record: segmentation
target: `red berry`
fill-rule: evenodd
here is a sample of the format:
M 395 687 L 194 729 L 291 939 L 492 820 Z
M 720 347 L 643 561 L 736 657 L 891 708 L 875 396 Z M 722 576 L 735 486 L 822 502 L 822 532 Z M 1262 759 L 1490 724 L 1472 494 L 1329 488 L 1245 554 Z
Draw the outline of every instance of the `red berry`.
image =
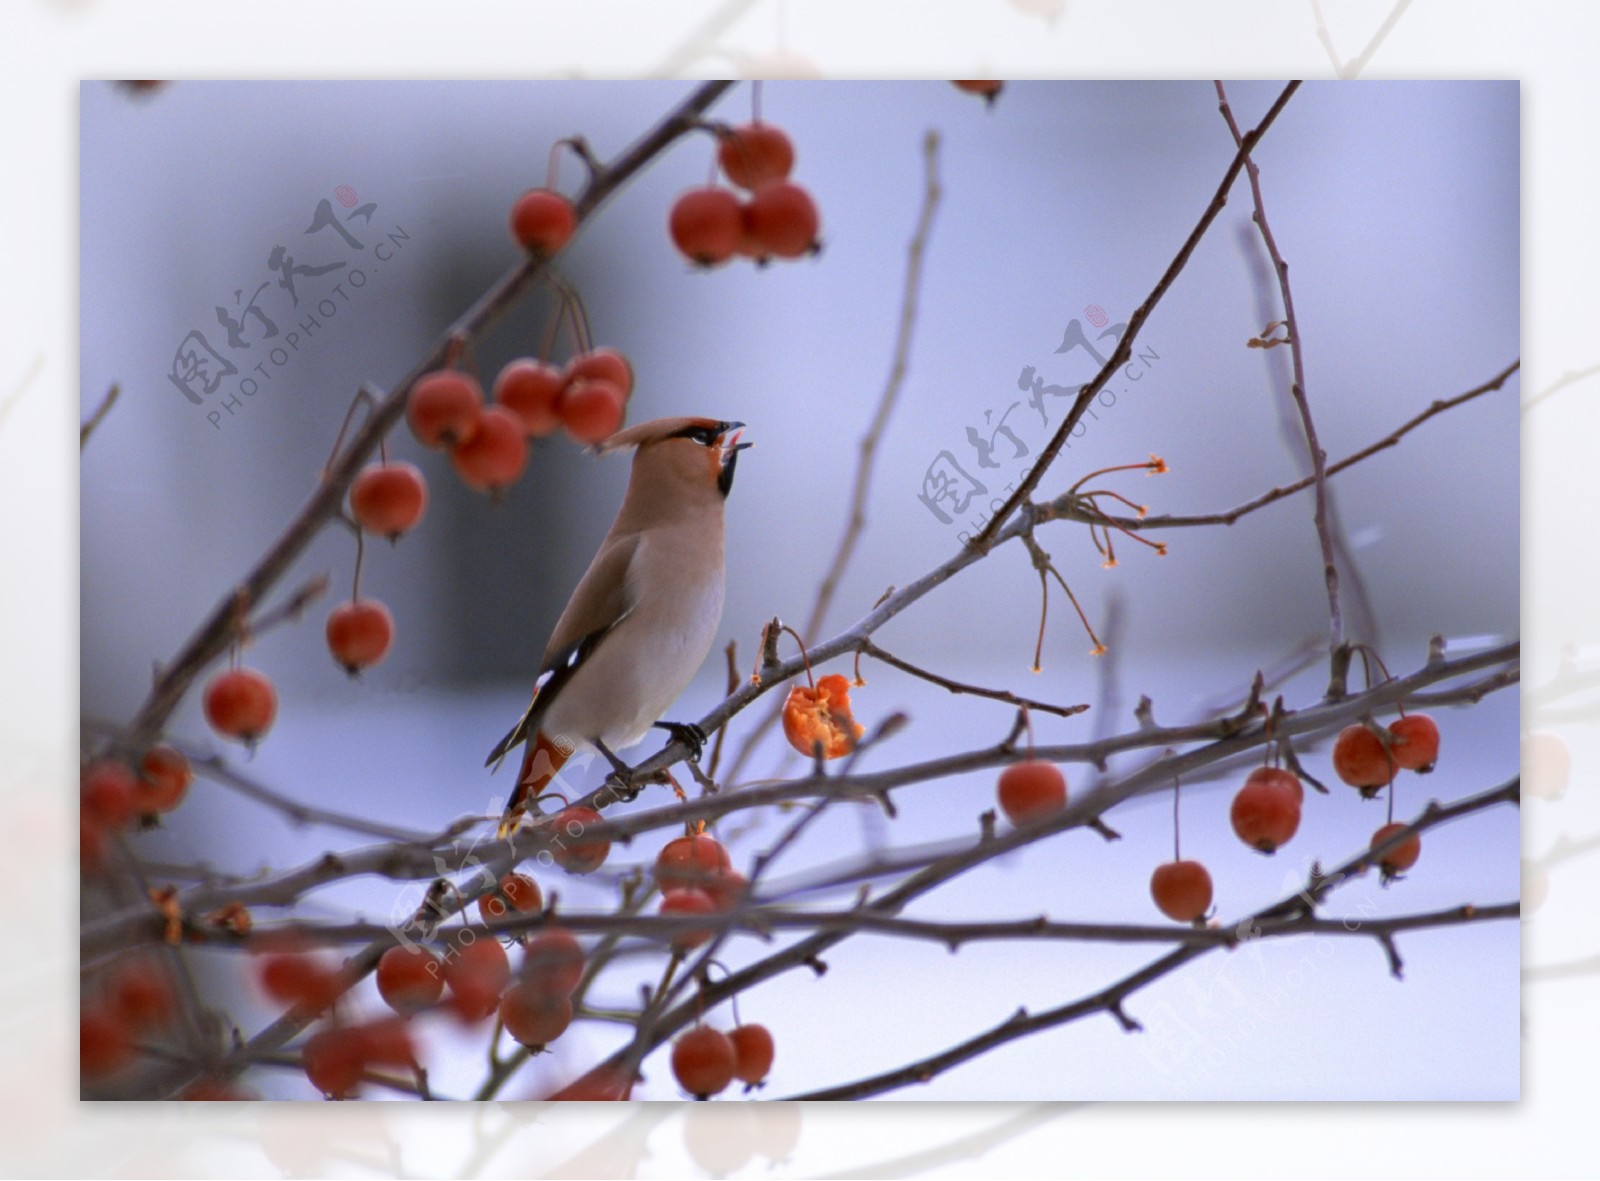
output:
M 775 125 L 757 122 L 733 129 L 719 138 L 718 161 L 731 183 L 752 191 L 768 183 L 787 179 L 794 165 L 795 153 L 789 137 Z
M 608 381 L 616 386 L 625 399 L 630 396 L 634 387 L 634 373 L 630 363 L 618 350 L 602 347 L 575 356 L 568 361 L 565 371 L 566 380 L 570 386 L 583 379 Z
M 571 201 L 561 194 L 549 189 L 532 189 L 521 196 L 512 209 L 510 223 L 513 236 L 525 249 L 541 251 L 546 254 L 558 253 L 569 242 L 577 227 L 577 215 Z
M 136 802 L 140 811 L 146 813 L 160 813 L 174 810 L 182 800 L 193 778 L 193 773 L 186 757 L 169 745 L 157 745 L 147 751 L 141 763 L 142 776 L 136 792 Z
M 712 914 L 719 909 L 711 896 L 701 889 L 690 887 L 663 892 L 660 906 L 660 915 L 675 917 Z M 709 929 L 692 928 L 680 931 L 672 936 L 671 943 L 675 952 L 682 954 L 707 942 L 714 933 Z
M 782 181 L 767 185 L 756 191 L 744 208 L 745 225 L 753 238 L 768 252 L 781 258 L 795 258 L 819 250 L 818 236 L 820 221 L 815 204 L 806 190 L 790 182 Z
M 80 1012 L 80 1073 L 85 1080 L 97 1080 L 115 1074 L 131 1062 L 134 1050 L 128 1026 L 117 1015 L 99 1006 L 85 1006 Z
M 548 996 L 567 995 L 574 991 L 581 980 L 586 957 L 579 942 L 570 932 L 559 928 L 547 928 L 528 940 L 520 972 L 521 983 L 526 986 Z
M 580 806 L 568 806 L 550 820 L 556 838 L 552 841 L 551 854 L 556 863 L 569 872 L 581 874 L 592 872 L 600 867 L 609 855 L 610 842 L 602 840 L 581 841 L 582 836 L 588 827 L 603 822 L 600 813 L 591 808 Z
M 953 81 L 953 85 L 962 91 L 982 97 L 990 104 L 997 98 L 1003 87 L 1003 82 L 996 80 L 962 80 Z
M 680 1087 L 698 1099 L 705 1099 L 724 1090 L 734 1079 L 736 1067 L 736 1054 L 733 1045 L 724 1033 L 700 1024 L 685 1033 L 675 1042 L 671 1054 L 671 1067 Z
M 520 1043 L 531 1048 L 540 1048 L 557 1039 L 570 1025 L 573 1015 L 571 999 L 567 994 L 550 994 L 526 985 L 512 985 L 500 1003 L 500 1017 L 507 1031 Z
M 726 849 L 712 835 L 700 834 L 680 837 L 668 842 L 659 853 L 653 871 L 657 883 L 663 891 L 692 886 L 705 887 L 713 876 L 730 867 L 730 861 Z
M 738 1025 L 728 1036 L 735 1052 L 735 1077 L 747 1084 L 753 1086 L 762 1083 L 770 1072 L 775 1053 L 774 1037 L 765 1026 L 758 1024 Z
M 264 992 L 272 999 L 283 1004 L 301 1006 L 314 1013 L 319 1013 L 330 1007 L 344 991 L 345 980 L 342 972 L 319 955 L 291 952 L 281 952 L 263 956 L 256 966 L 257 978 Z
M 397 945 L 385 951 L 379 961 L 376 972 L 377 987 L 384 1002 L 397 1013 L 407 1015 L 428 1007 L 438 1002 L 444 987 L 443 968 L 438 956 L 429 950 L 416 945 Z
M 1191 860 L 1179 860 L 1159 865 L 1153 873 L 1150 884 L 1151 896 L 1162 913 L 1175 921 L 1192 922 L 1202 918 L 1210 908 L 1213 897 L 1213 883 L 1208 871 L 1201 863 Z
M 734 908 L 740 904 L 748 887 L 748 882 L 742 874 L 730 868 L 726 868 L 719 871 L 702 883 L 700 888 L 710 896 L 719 911 L 726 911 Z
M 350 1028 L 337 1027 L 319 1031 L 308 1039 L 302 1050 L 302 1064 L 308 1079 L 316 1089 L 329 1098 L 340 1099 L 353 1094 L 359 1086 L 366 1067 L 361 1035 Z
M 1275 767 L 1262 767 L 1254 770 L 1247 776 L 1246 783 L 1264 783 L 1276 785 L 1284 788 L 1290 792 L 1297 804 L 1304 804 L 1304 788 L 1299 778 L 1287 770 Z
M 326 625 L 326 641 L 334 659 L 352 676 L 384 660 L 392 643 L 394 631 L 394 620 L 386 606 L 373 598 L 343 603 L 329 615 Z
M 352 483 L 350 494 L 351 512 L 363 530 L 393 539 L 417 525 L 423 515 L 427 502 L 427 487 L 422 473 L 411 463 L 398 462 L 371 465 L 363 469 Z
M 97 820 L 87 815 L 80 815 L 80 874 L 88 876 L 96 875 L 103 869 L 107 842 L 105 829 Z
M 1525 787 L 1531 794 L 1544 799 L 1560 799 L 1565 795 L 1571 771 L 1571 756 L 1565 741 L 1557 734 L 1539 731 L 1521 741 L 1521 759 Z
M 1039 820 L 1063 809 L 1067 802 L 1067 785 L 1064 775 L 1054 764 L 1036 759 L 1014 764 L 1003 771 L 998 784 L 999 807 L 1013 824 L 1020 825 Z
M 1332 759 L 1334 770 L 1344 782 L 1361 789 L 1364 796 L 1373 796 L 1376 789 L 1392 781 L 1395 771 L 1395 762 L 1377 735 L 1361 723 L 1346 726 L 1338 735 L 1333 748 Z
M 417 1062 L 407 1020 L 396 1016 L 379 1018 L 348 1028 L 363 1063 L 369 1066 L 383 1066 L 403 1069 L 413 1067 Z
M 609 381 L 585 379 L 568 385 L 563 394 L 560 409 L 560 417 L 570 437 L 582 444 L 597 444 L 617 431 L 622 424 L 625 412 L 625 400 L 619 388 Z
M 1398 767 L 1421 773 L 1431 772 L 1437 760 L 1440 744 L 1440 735 L 1437 725 L 1428 714 L 1412 713 L 1399 718 L 1389 728 L 1394 738 L 1392 755 Z
M 496 939 L 481 936 L 472 942 L 458 946 L 445 958 L 444 979 L 450 989 L 457 1013 L 468 1021 L 481 1020 L 493 1013 L 511 977 L 510 963 L 505 950 Z
M 456 446 L 470 439 L 477 430 L 483 402 L 482 390 L 477 381 L 467 374 L 452 370 L 438 370 L 420 377 L 412 388 L 407 405 L 407 419 L 414 436 L 425 446 L 437 449 Z
M 513 412 L 501 406 L 490 406 L 480 414 L 478 430 L 468 439 L 452 448 L 451 461 L 462 481 L 476 491 L 498 494 L 517 481 L 525 468 L 528 450 L 522 420 Z
M 567 379 L 563 371 L 542 361 L 525 358 L 511 361 L 500 371 L 493 388 L 493 399 L 519 418 L 526 435 L 540 437 L 549 435 L 560 425 L 559 406 L 563 389 Z
M 1291 790 L 1283 784 L 1259 780 L 1247 782 L 1234 798 L 1231 809 L 1231 819 L 1234 830 L 1243 842 L 1261 852 L 1270 854 L 1293 837 L 1300 822 L 1301 806 Z
M 538 913 L 543 903 L 542 894 L 537 884 L 532 878 L 520 873 L 512 872 L 503 876 L 492 891 L 479 897 L 477 903 L 480 916 L 486 923 L 501 921 L 514 911 L 525 914 Z
M 80 803 L 83 818 L 101 831 L 117 831 L 126 827 L 135 812 L 139 783 L 127 767 L 115 761 L 103 760 L 90 765 L 83 773 L 81 782 Z
M 1411 868 L 1420 857 L 1421 843 L 1420 834 L 1412 834 L 1397 846 L 1380 856 L 1379 860 L 1383 876 L 1387 880 Z M 1383 826 L 1372 835 L 1371 847 L 1375 848 L 1406 828 L 1404 824 L 1393 822 Z
M 673 242 L 682 253 L 698 266 L 711 267 L 727 261 L 736 251 L 741 233 L 741 210 L 738 198 L 731 190 L 714 186 L 689 189 L 676 200 L 670 213 L 669 229 Z
M 206 687 L 203 696 L 204 711 L 211 726 L 222 735 L 254 744 L 272 726 L 278 703 L 271 680 L 259 671 L 242 667 L 224 671 L 213 677 Z
M 118 967 L 110 981 L 109 994 L 111 1010 L 130 1031 L 141 1032 L 157 1030 L 167 1027 L 177 1013 L 177 1000 L 170 977 L 165 969 L 151 958 L 136 958 Z

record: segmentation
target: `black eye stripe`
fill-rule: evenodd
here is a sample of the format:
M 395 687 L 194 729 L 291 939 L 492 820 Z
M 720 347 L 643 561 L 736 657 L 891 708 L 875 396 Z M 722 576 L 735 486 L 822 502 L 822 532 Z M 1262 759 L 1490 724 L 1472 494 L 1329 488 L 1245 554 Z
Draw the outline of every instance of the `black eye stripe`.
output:
M 672 437 L 684 437 L 706 446 L 713 446 L 719 436 L 719 432 L 713 428 L 701 426 L 690 426 L 676 432 Z

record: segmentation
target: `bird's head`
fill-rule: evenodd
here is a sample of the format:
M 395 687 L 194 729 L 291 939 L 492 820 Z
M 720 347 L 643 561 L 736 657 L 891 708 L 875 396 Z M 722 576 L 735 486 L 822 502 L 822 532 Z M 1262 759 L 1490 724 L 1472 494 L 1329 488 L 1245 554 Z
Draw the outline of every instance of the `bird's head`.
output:
M 725 499 L 732 485 L 739 452 L 754 444 L 738 441 L 742 423 L 695 417 L 674 417 L 640 423 L 613 434 L 598 446 L 602 454 L 634 447 L 633 484 L 649 495 L 680 496 L 693 500 L 712 492 L 720 499 Z

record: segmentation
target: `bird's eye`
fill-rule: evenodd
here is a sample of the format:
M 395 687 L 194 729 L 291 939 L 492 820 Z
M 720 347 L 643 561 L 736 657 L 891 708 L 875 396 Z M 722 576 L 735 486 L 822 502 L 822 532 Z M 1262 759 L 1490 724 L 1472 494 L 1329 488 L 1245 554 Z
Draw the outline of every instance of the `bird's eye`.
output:
M 715 445 L 718 434 L 714 429 L 707 427 L 702 427 L 691 430 L 689 437 L 696 442 L 708 447 Z

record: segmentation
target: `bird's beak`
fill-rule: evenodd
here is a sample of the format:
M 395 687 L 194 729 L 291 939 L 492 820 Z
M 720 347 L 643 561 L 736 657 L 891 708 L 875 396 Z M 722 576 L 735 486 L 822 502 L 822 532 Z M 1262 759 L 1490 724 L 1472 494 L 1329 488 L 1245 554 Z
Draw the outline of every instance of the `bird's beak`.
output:
M 717 482 L 719 490 L 724 498 L 729 494 L 733 483 L 739 452 L 755 445 L 749 442 L 739 442 L 741 429 L 745 424 L 737 422 L 721 422 L 719 426 L 719 441 L 723 454 L 723 460 Z M 726 436 L 730 431 L 734 432 L 730 438 Z

